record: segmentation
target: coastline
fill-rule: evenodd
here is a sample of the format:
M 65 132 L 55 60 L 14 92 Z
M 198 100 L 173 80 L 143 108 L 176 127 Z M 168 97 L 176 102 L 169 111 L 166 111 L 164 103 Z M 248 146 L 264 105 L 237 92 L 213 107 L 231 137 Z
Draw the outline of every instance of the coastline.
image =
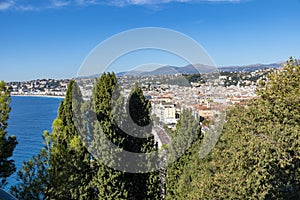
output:
M 32 94 L 28 95 L 24 94 L 20 95 L 13 94 L 9 96 L 13 96 L 28 97 L 40 97 L 49 98 L 53 98 L 64 99 L 65 97 L 64 96 L 60 96 L 48 95 L 38 95 Z

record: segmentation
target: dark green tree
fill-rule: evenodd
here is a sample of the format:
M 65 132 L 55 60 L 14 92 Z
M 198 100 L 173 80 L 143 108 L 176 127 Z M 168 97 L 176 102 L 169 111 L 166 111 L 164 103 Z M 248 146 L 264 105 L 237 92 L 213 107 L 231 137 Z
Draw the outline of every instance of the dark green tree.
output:
M 139 153 L 147 153 L 156 150 L 154 143 L 154 138 L 151 134 L 150 107 L 150 101 L 145 100 L 141 88 L 135 85 L 132 90 L 127 103 L 120 93 L 120 87 L 117 83 L 116 76 L 112 73 L 104 73 L 98 80 L 94 88 L 92 98 L 94 112 L 97 117 L 97 123 L 92 125 L 96 129 L 92 134 L 93 141 L 90 147 L 96 154 L 97 162 L 96 167 L 98 172 L 93 181 L 94 185 L 96 185 L 99 199 L 159 199 L 160 191 L 160 184 L 158 172 L 153 172 L 145 173 L 141 170 L 141 173 L 132 173 L 126 172 L 126 167 L 131 164 L 129 158 L 124 156 L 124 151 Z M 151 165 L 150 159 L 137 162 L 136 167 L 140 169 L 147 169 L 147 165 Z M 109 143 L 111 142 L 118 149 L 111 149 Z M 121 170 L 117 167 L 125 167 Z
M 58 116 L 53 125 L 53 131 L 50 136 L 51 138 L 51 143 L 49 165 L 48 173 L 49 177 L 49 192 L 48 196 L 53 199 L 89 199 L 93 198 L 94 192 L 94 188 L 89 186 L 93 175 L 91 168 L 90 170 L 91 162 L 91 156 L 77 131 L 75 125 L 73 113 L 74 100 L 73 95 L 76 94 L 80 94 L 79 89 L 73 80 L 69 84 L 65 99 L 60 106 Z M 77 106 L 80 106 L 82 99 L 78 95 L 76 99 Z
M 126 173 L 125 176 L 126 182 L 126 186 L 129 192 L 129 199 L 160 199 L 160 192 L 161 184 L 159 171 L 146 172 L 142 170 L 157 169 L 159 164 L 158 159 L 157 148 L 155 144 L 154 137 L 151 132 L 152 130 L 152 123 L 150 117 L 151 109 L 151 105 L 149 101 L 145 99 L 142 89 L 136 84 L 132 88 L 128 101 L 125 122 L 127 126 L 126 130 L 127 136 L 124 142 L 124 149 L 128 151 L 137 153 L 141 155 L 148 153 L 154 153 L 145 159 L 141 159 L 137 164 L 141 171 L 138 173 Z
M 124 172 L 115 169 L 114 167 L 117 163 L 119 159 L 119 154 L 123 144 L 124 136 L 119 133 L 115 121 L 116 117 L 114 113 L 119 112 L 122 107 L 118 109 L 120 103 L 122 103 L 121 95 L 119 95 L 116 77 L 114 73 L 103 73 L 96 83 L 93 89 L 91 106 L 92 107 L 90 112 L 95 113 L 96 118 L 90 117 L 94 120 L 90 123 L 91 141 L 90 148 L 93 152 L 96 159 L 94 165 L 94 170 L 97 172 L 92 181 L 92 183 L 96 189 L 98 199 L 128 199 L 128 192 L 125 187 Z M 115 150 L 110 148 L 110 142 L 120 149 Z
M 7 183 L 6 179 L 12 174 L 16 171 L 14 160 L 10 159 L 17 144 L 17 141 L 15 136 L 14 135 L 8 136 L 7 135 L 6 129 L 8 125 L 7 121 L 8 121 L 10 109 L 9 105 L 10 101 L 10 94 L 3 80 L 0 83 L 0 188 L 4 187 Z
M 187 197 L 192 186 L 192 181 L 195 171 L 195 167 L 196 167 L 192 161 L 199 158 L 198 157 L 203 137 L 201 133 L 200 120 L 193 116 L 191 110 L 183 110 L 180 116 L 180 119 L 176 127 L 176 129 L 171 142 L 168 147 L 169 152 L 169 156 L 167 162 L 165 188 L 166 186 L 166 194 L 165 199 L 188 199 Z

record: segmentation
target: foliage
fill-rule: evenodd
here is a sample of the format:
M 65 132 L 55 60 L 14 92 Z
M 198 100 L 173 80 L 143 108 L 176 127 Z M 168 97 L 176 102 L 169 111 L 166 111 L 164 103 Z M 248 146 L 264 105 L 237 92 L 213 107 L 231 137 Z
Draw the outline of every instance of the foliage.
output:
M 300 113 L 300 67 L 297 60 L 291 59 L 287 63 L 283 70 L 276 71 L 269 76 L 267 82 L 261 83 L 258 93 L 262 98 L 249 102 L 246 107 L 237 106 L 231 109 L 227 113 L 227 122 L 224 127 L 223 132 L 216 146 L 209 156 L 201 160 L 197 155 L 184 164 L 191 167 L 188 173 L 192 174 L 191 179 L 181 179 L 180 188 L 184 185 L 189 185 L 191 186 L 174 197 L 178 198 L 183 196 L 187 199 L 298 199 L 300 195 L 300 139 L 299 141 L 300 127 L 299 119 Z
M 188 83 L 194 82 L 195 83 L 205 83 L 204 79 L 201 77 L 201 74 L 183 74 L 184 78 L 187 79 Z
M 10 101 L 10 94 L 4 82 L 0 82 L 0 188 L 4 187 L 7 183 L 6 179 L 12 174 L 16 171 L 14 160 L 10 159 L 17 144 L 17 141 L 15 136 L 14 135 L 8 136 L 7 135 L 6 129 L 8 125 L 8 121 L 10 109 L 9 105 Z
M 193 116 L 191 110 L 183 110 L 180 116 L 180 119 L 177 125 L 176 130 L 169 147 L 169 155 L 167 163 L 166 174 L 166 199 L 185 199 L 187 196 L 191 186 L 191 182 L 192 176 L 197 172 L 193 170 L 194 167 L 191 162 L 192 159 L 198 159 L 195 156 L 199 150 L 200 145 L 202 140 L 202 136 L 200 126 L 200 121 Z
M 49 188 L 49 178 L 47 169 L 49 164 L 49 132 L 45 131 L 43 135 L 43 139 L 46 145 L 40 152 L 37 156 L 33 156 L 29 161 L 24 161 L 21 171 L 20 169 L 17 174 L 19 182 L 21 179 L 22 183 L 11 187 L 11 192 L 17 199 L 21 200 L 32 199 L 30 200 L 46 199 L 46 194 L 48 193 L 47 189 Z
M 128 151 L 138 153 L 146 153 L 155 150 L 154 145 L 154 138 L 150 136 L 151 132 L 150 121 L 150 103 L 144 97 L 141 88 L 136 85 L 133 88 L 127 104 L 120 93 L 120 87 L 117 83 L 115 75 L 110 73 L 104 73 L 98 80 L 93 91 L 92 99 L 94 107 L 93 109 L 96 114 L 98 121 L 93 126 L 95 128 L 92 134 L 93 139 L 90 146 L 96 154 L 98 159 L 96 162 L 95 167 L 98 171 L 92 182 L 96 186 L 99 199 L 158 199 L 160 186 L 159 183 L 159 177 L 156 172 L 146 173 L 129 173 L 125 171 L 120 171 L 112 167 L 116 166 L 125 165 L 130 165 L 130 159 L 122 156 L 122 151 Z M 116 150 L 110 149 L 106 139 L 118 147 Z M 148 138 L 137 138 L 145 134 Z M 140 167 L 148 163 L 139 163 Z
M 53 123 L 53 131 L 50 136 L 51 140 L 50 156 L 48 173 L 49 175 L 49 197 L 56 199 L 90 199 L 93 195 L 93 188 L 89 188 L 89 181 L 93 175 L 90 169 L 90 155 L 76 130 L 74 121 L 72 105 L 74 90 L 78 89 L 75 82 L 71 81 L 64 101 L 61 103 L 57 119 Z
M 21 181 L 21 183 L 11 188 L 12 193 L 20 199 L 92 199 L 94 194 L 93 188 L 89 184 L 93 174 L 90 169 L 90 156 L 76 131 L 73 119 L 72 104 L 72 97 L 73 91 L 76 87 L 75 82 L 71 81 L 64 101 L 60 104 L 58 116 L 53 123 L 53 131 L 50 135 L 45 132 L 44 135 L 44 139 L 46 146 L 40 152 L 38 156 L 35 156 L 27 162 L 24 162 L 22 169 L 18 172 L 18 176 Z
M 104 73 L 97 81 L 93 89 L 92 98 L 92 112 L 96 113 L 97 119 L 92 120 L 91 129 L 91 141 L 90 148 L 96 156 L 94 167 L 97 175 L 93 177 L 92 182 L 96 189 L 98 199 L 127 199 L 128 195 L 128 191 L 125 187 L 124 177 L 124 173 L 108 166 L 115 164 L 113 163 L 118 160 L 117 158 L 119 151 L 113 152 L 110 150 L 108 142 L 111 142 L 118 147 L 122 148 L 122 142 L 124 139 L 123 135 L 118 134 L 117 127 L 114 120 L 113 103 L 117 103 L 113 100 L 121 99 L 120 95 L 114 93 L 117 88 L 116 83 L 117 85 L 116 75 L 109 73 Z
M 138 163 L 141 167 L 141 169 L 150 170 L 158 167 L 158 162 L 157 148 L 154 141 L 154 137 L 151 133 L 152 129 L 152 123 L 150 119 L 151 105 L 149 101 L 145 99 L 142 90 L 136 83 L 132 88 L 128 101 L 127 111 L 127 115 L 125 123 L 130 125 L 127 130 L 130 130 L 130 135 L 127 135 L 125 141 L 125 149 L 128 151 L 137 153 L 142 154 L 151 153 L 149 152 L 155 153 L 151 157 Z M 141 171 L 140 173 L 125 173 L 126 184 L 129 192 L 129 199 L 160 199 L 160 176 L 158 171 L 148 172 Z M 134 123 L 127 123 L 126 120 L 130 120 Z M 131 137 L 134 135 L 136 137 Z

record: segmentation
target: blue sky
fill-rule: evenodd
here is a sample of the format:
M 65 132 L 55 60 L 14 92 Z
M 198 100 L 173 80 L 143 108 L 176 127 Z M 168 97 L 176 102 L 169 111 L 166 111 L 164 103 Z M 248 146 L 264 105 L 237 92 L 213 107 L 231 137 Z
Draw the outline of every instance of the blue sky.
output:
M 92 49 L 104 40 L 115 34 L 129 29 L 145 27 L 161 27 L 176 30 L 196 40 L 208 53 L 218 66 L 241 65 L 260 63 L 270 63 L 287 60 L 291 55 L 299 59 L 300 41 L 300 0 L 209 0 L 111 0 L 20 0 L 0 0 L 0 65 L 1 69 L 0 80 L 10 81 L 19 80 L 29 80 L 39 78 L 74 78 L 81 64 Z M 124 66 L 119 67 L 118 71 L 128 70 L 130 62 L 126 63 L 124 58 Z

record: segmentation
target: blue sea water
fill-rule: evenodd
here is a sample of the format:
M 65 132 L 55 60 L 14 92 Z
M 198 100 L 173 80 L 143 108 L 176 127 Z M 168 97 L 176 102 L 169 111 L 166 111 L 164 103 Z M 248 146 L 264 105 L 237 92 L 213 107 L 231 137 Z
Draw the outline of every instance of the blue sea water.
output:
M 46 97 L 34 97 L 12 96 L 10 105 L 11 109 L 8 122 L 8 127 L 7 129 L 8 135 L 15 135 L 17 138 L 18 144 L 15 149 L 12 159 L 14 160 L 16 165 L 17 171 L 21 169 L 23 161 L 27 161 L 33 156 L 38 154 L 40 150 L 44 145 L 42 139 L 42 135 L 45 129 L 51 132 L 52 122 L 57 116 L 59 104 L 62 99 L 58 98 Z M 5 189 L 9 191 L 9 187 L 17 183 L 17 177 L 15 172 L 8 180 L 8 184 Z

